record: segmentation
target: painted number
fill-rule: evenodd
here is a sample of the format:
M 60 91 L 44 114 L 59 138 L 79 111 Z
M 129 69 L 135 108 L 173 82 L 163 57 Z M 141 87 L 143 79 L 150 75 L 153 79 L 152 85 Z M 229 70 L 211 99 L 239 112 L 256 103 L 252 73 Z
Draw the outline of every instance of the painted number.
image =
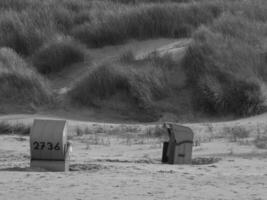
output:
M 51 151 L 54 150 L 60 150 L 60 146 L 59 142 L 55 144 L 54 144 L 51 142 L 39 142 L 35 141 L 34 143 L 33 141 L 33 149 L 36 150 L 42 150 L 46 149 Z

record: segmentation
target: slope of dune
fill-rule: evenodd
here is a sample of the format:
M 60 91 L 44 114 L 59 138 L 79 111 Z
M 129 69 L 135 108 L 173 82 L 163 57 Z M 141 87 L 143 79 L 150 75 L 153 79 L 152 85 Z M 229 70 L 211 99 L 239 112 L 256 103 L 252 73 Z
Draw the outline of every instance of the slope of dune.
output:
M 127 51 L 132 53 L 136 63 L 140 61 L 140 65 L 144 67 L 147 65 L 144 60 L 156 54 L 159 57 L 167 57 L 172 60 L 171 62 L 179 63 L 185 52 L 186 48 L 190 44 L 190 39 L 173 39 L 159 38 L 140 41 L 134 40 L 122 45 L 108 46 L 95 49 L 89 49 L 83 63 L 77 63 L 65 69 L 61 72 L 49 76 L 50 84 L 53 90 L 58 96 L 60 105 L 52 110 L 51 109 L 43 112 L 46 114 L 50 114 L 60 116 L 67 116 L 68 118 L 83 119 L 95 118 L 97 120 L 101 119 L 111 121 L 109 120 L 144 121 L 155 121 L 156 117 L 158 119 L 168 115 L 169 112 L 175 112 L 186 116 L 185 111 L 191 107 L 188 105 L 189 91 L 182 89 L 181 95 L 176 94 L 174 93 L 168 96 L 163 96 L 157 103 L 158 108 L 152 108 L 155 110 L 163 110 L 162 116 L 154 117 L 149 117 L 150 114 L 142 114 L 136 107 L 131 108 L 131 98 L 127 100 L 121 99 L 120 93 L 104 100 L 103 105 L 99 106 L 96 108 L 89 106 L 76 106 L 76 103 L 70 103 L 68 93 L 76 84 L 78 82 L 89 76 L 93 71 L 104 64 L 108 66 L 113 65 L 115 69 L 119 67 L 128 68 L 129 73 L 132 64 L 126 64 L 117 62 Z M 171 72 L 171 71 L 167 74 L 170 87 L 183 88 L 185 84 L 186 77 L 181 65 L 175 63 L 175 73 Z M 124 104 L 128 111 L 121 109 L 119 105 L 121 105 Z M 150 70 L 155 70 L 153 64 L 151 64 Z M 142 71 L 140 66 L 140 72 L 138 76 L 142 77 Z M 108 77 L 103 77 L 104 79 Z
M 66 91 L 78 79 L 81 79 L 95 68 L 103 63 L 107 63 L 112 62 L 117 59 L 126 51 L 131 51 L 138 57 L 142 55 L 147 55 L 152 52 L 158 49 L 174 43 L 183 43 L 184 40 L 170 39 L 162 38 L 157 39 L 153 39 L 140 41 L 132 41 L 122 45 L 106 46 L 101 48 L 93 49 L 88 49 L 88 54 L 84 63 L 78 63 L 61 72 L 61 73 L 51 77 L 52 81 L 53 88 L 57 90 Z

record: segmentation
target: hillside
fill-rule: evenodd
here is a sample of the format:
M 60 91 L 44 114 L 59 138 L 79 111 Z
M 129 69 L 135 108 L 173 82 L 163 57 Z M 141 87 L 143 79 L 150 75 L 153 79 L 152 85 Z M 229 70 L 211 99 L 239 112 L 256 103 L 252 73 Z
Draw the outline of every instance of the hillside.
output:
M 207 0 L 189 1 L 158 1 L 154 0 L 126 1 L 61 0 L 41 1 L 25 0 L 21 1 L 5 0 L 0 2 L 0 79 L 2 83 L 0 94 L 0 114 L 25 113 L 34 113 L 85 120 L 130 121 L 150 122 L 155 121 L 177 121 L 181 122 L 200 121 L 207 119 L 230 119 L 259 114 L 266 111 L 267 49 L 267 4 L 264 0 L 248 1 L 211 1 Z

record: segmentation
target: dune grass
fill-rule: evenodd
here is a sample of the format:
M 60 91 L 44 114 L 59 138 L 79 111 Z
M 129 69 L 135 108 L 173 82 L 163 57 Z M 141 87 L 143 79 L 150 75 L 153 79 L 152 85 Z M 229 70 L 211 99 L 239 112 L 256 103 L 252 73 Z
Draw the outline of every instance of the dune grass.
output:
M 81 62 L 85 60 L 86 49 L 83 45 L 76 41 L 71 39 L 72 38 L 59 38 L 59 39 L 51 42 L 42 46 L 37 52 L 36 51 L 32 57 L 33 64 L 36 68 L 39 73 L 44 74 L 49 74 L 59 72 L 64 69 L 75 63 Z
M 239 116 L 255 114 L 264 110 L 267 75 L 266 65 L 267 61 L 265 40 L 267 36 L 267 3 L 263 0 L 250 0 L 246 1 L 234 0 L 217 1 L 207 0 L 171 0 L 167 1 L 157 0 L 105 0 L 101 1 L 87 0 L 55 0 L 51 1 L 31 0 L 1 0 L 0 5 L 0 76 L 1 81 L 0 100 L 3 105 L 7 103 L 30 104 L 39 105 L 48 103 L 51 95 L 45 80 L 35 72 L 27 62 L 31 63 L 41 74 L 50 74 L 59 72 L 75 63 L 83 61 L 87 48 L 93 48 L 119 44 L 135 39 L 139 40 L 162 37 L 175 38 L 192 37 L 193 41 L 187 50 L 182 64 L 186 73 L 187 85 L 179 85 L 180 73 L 179 69 L 180 63 L 166 57 L 154 56 L 140 60 L 135 60 L 134 56 L 129 52 L 120 57 L 120 61 L 99 66 L 85 78 L 81 81 L 77 76 L 77 82 L 69 93 L 72 100 L 80 105 L 100 107 L 116 95 L 123 96 L 121 102 L 127 101 L 141 111 L 157 111 L 164 112 L 175 109 L 179 111 L 182 105 L 180 96 L 192 92 L 195 109 L 214 114 L 233 114 Z
M 266 80 L 266 63 L 262 57 L 262 53 L 264 49 L 262 45 L 262 41 L 267 30 L 265 24 L 260 21 L 255 21 L 248 16 L 243 16 L 231 14 L 226 14 L 214 21 L 210 26 L 202 27 L 194 34 L 194 40 L 188 49 L 183 61 L 184 68 L 187 74 L 188 80 L 188 84 L 195 88 L 195 107 L 206 112 L 217 114 L 227 114 L 231 113 L 240 116 L 255 114 L 261 112 L 265 109 L 263 105 L 266 100 L 264 88 L 264 80 Z
M 52 39 L 57 35 L 63 34 L 72 36 L 91 47 L 97 47 L 106 45 L 122 43 L 130 39 L 143 39 L 155 37 L 189 37 L 194 29 L 200 25 L 208 23 L 218 16 L 222 12 L 220 4 L 212 2 L 191 3 L 167 2 L 163 3 L 140 1 L 136 4 L 124 4 L 119 2 L 103 1 L 91 1 L 83 0 L 75 1 L 71 0 L 67 1 L 58 0 L 45 2 L 39 0 L 35 1 L 31 0 L 16 1 L 12 0 L 3 0 L 0 4 L 1 13 L 0 18 L 0 46 L 6 46 L 12 48 L 18 53 L 25 55 L 30 55 L 42 45 Z
M 1 123 L 0 121 L 0 135 L 7 135 L 11 134 L 24 135 L 29 135 L 30 133 L 30 126 L 29 126 L 22 124 L 10 124 L 6 122 L 2 121 Z
M 191 4 L 179 4 L 168 3 L 164 4 L 139 5 L 132 7 L 127 7 L 123 10 L 117 10 L 106 15 L 100 19 L 97 19 L 91 23 L 85 23 L 74 27 L 71 32 L 72 36 L 91 47 L 100 47 L 106 45 L 120 44 L 130 39 L 142 39 L 160 37 L 173 37 L 177 38 L 184 37 L 190 37 L 192 31 L 196 29 L 199 25 L 211 22 L 215 18 L 221 13 L 220 7 L 213 3 Z
M 133 57 L 132 53 L 127 51 L 127 52 L 119 57 L 117 61 L 99 66 L 82 80 L 76 83 L 69 93 L 70 97 L 74 103 L 82 106 L 99 108 L 108 107 L 110 103 L 112 105 L 111 109 L 119 111 L 122 110 L 121 106 L 127 104 L 127 112 L 137 112 L 148 115 L 143 120 L 147 121 L 160 119 L 159 118 L 162 112 L 175 112 L 178 110 L 174 107 L 180 107 L 179 102 L 175 101 L 173 97 L 179 96 L 179 92 L 183 87 L 180 82 L 174 82 L 172 77 L 179 74 L 179 63 L 168 56 L 161 56 L 155 53 L 141 60 L 137 60 Z M 170 104 L 166 102 L 162 104 L 167 98 L 173 99 Z M 113 104 L 109 102 L 115 101 Z
M 134 4 L 108 1 L 66 0 L 42 1 L 24 0 L 20 1 L 8 0 L 3 0 L 0 4 L 0 47 L 9 47 L 24 57 L 28 57 L 41 73 L 49 73 L 56 72 L 68 65 L 82 60 L 84 48 L 78 42 L 62 41 L 57 43 L 57 38 L 61 37 L 66 38 L 73 37 L 89 47 L 98 47 L 123 43 L 131 39 L 145 39 L 159 37 L 189 37 L 191 34 L 199 25 L 209 23 L 215 18 L 219 16 L 222 11 L 220 6 L 215 3 L 206 1 L 201 3 L 190 3 L 170 2 L 162 3 L 150 1 L 139 1 Z M 55 64 L 52 66 L 51 60 L 55 60 Z
M 138 106 L 143 109 L 149 107 L 152 103 L 154 98 L 160 98 L 165 92 L 163 81 L 163 76 L 161 76 L 161 72 L 148 68 L 140 73 L 139 69 L 127 68 L 127 66 L 122 66 L 111 64 L 106 64 L 101 66 L 100 66 L 91 73 L 84 79 L 77 83 L 70 93 L 73 99 L 83 105 L 93 105 L 97 106 L 100 100 L 107 99 L 109 98 L 117 93 L 124 93 L 128 95 L 134 102 Z
M 31 0 L 25 0 L 21 1 L 13 0 L 1 0 L 0 4 L 0 8 L 4 10 L 5 9 L 20 10 L 24 9 L 33 1 Z
M 9 47 L 13 49 L 18 53 L 26 56 L 30 55 L 40 47 L 44 42 L 48 40 L 53 33 L 53 25 L 47 15 L 48 10 L 43 10 L 41 8 L 25 12 L 20 12 L 12 10 L 4 10 L 0 15 L 0 47 Z
M 37 74 L 29 65 L 12 50 L 7 48 L 0 48 L 0 82 L 1 80 L 0 89 L 0 104 L 3 105 L 12 104 L 17 106 L 32 107 L 48 104 L 51 102 L 51 94 L 46 83 L 44 79 Z
M 257 148 L 262 149 L 267 149 L 267 136 L 263 136 L 255 138 L 254 143 Z

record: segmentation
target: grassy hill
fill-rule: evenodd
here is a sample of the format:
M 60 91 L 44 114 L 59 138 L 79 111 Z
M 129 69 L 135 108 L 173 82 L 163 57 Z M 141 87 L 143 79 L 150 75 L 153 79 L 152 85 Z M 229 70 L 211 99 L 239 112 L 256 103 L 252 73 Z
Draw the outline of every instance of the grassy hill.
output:
M 0 88 L 0 111 L 5 113 L 30 111 L 39 112 L 44 109 L 48 112 L 57 110 L 67 112 L 75 112 L 96 110 L 104 115 L 108 112 L 115 113 L 129 119 L 145 121 L 169 120 L 168 116 L 177 121 L 197 120 L 202 116 L 216 117 L 229 116 L 240 117 L 264 112 L 266 107 L 267 53 L 267 2 L 263 0 L 227 0 L 223 1 L 209 0 L 187 1 L 175 0 L 170 1 L 150 0 L 122 0 L 118 1 L 104 0 L 100 1 L 88 0 L 52 0 L 48 1 L 34 0 L 1 0 L 0 5 L 0 77 L 2 84 Z M 190 42 L 182 47 L 174 45 L 162 51 L 159 50 L 139 57 L 130 49 L 124 49 L 123 44 L 129 44 L 136 40 L 141 41 L 159 38 L 170 38 L 179 40 L 185 38 L 190 38 Z M 106 48 L 111 46 L 110 52 L 105 52 Z M 112 55 L 112 59 L 107 59 L 106 55 Z M 96 57 L 94 52 L 99 52 Z

